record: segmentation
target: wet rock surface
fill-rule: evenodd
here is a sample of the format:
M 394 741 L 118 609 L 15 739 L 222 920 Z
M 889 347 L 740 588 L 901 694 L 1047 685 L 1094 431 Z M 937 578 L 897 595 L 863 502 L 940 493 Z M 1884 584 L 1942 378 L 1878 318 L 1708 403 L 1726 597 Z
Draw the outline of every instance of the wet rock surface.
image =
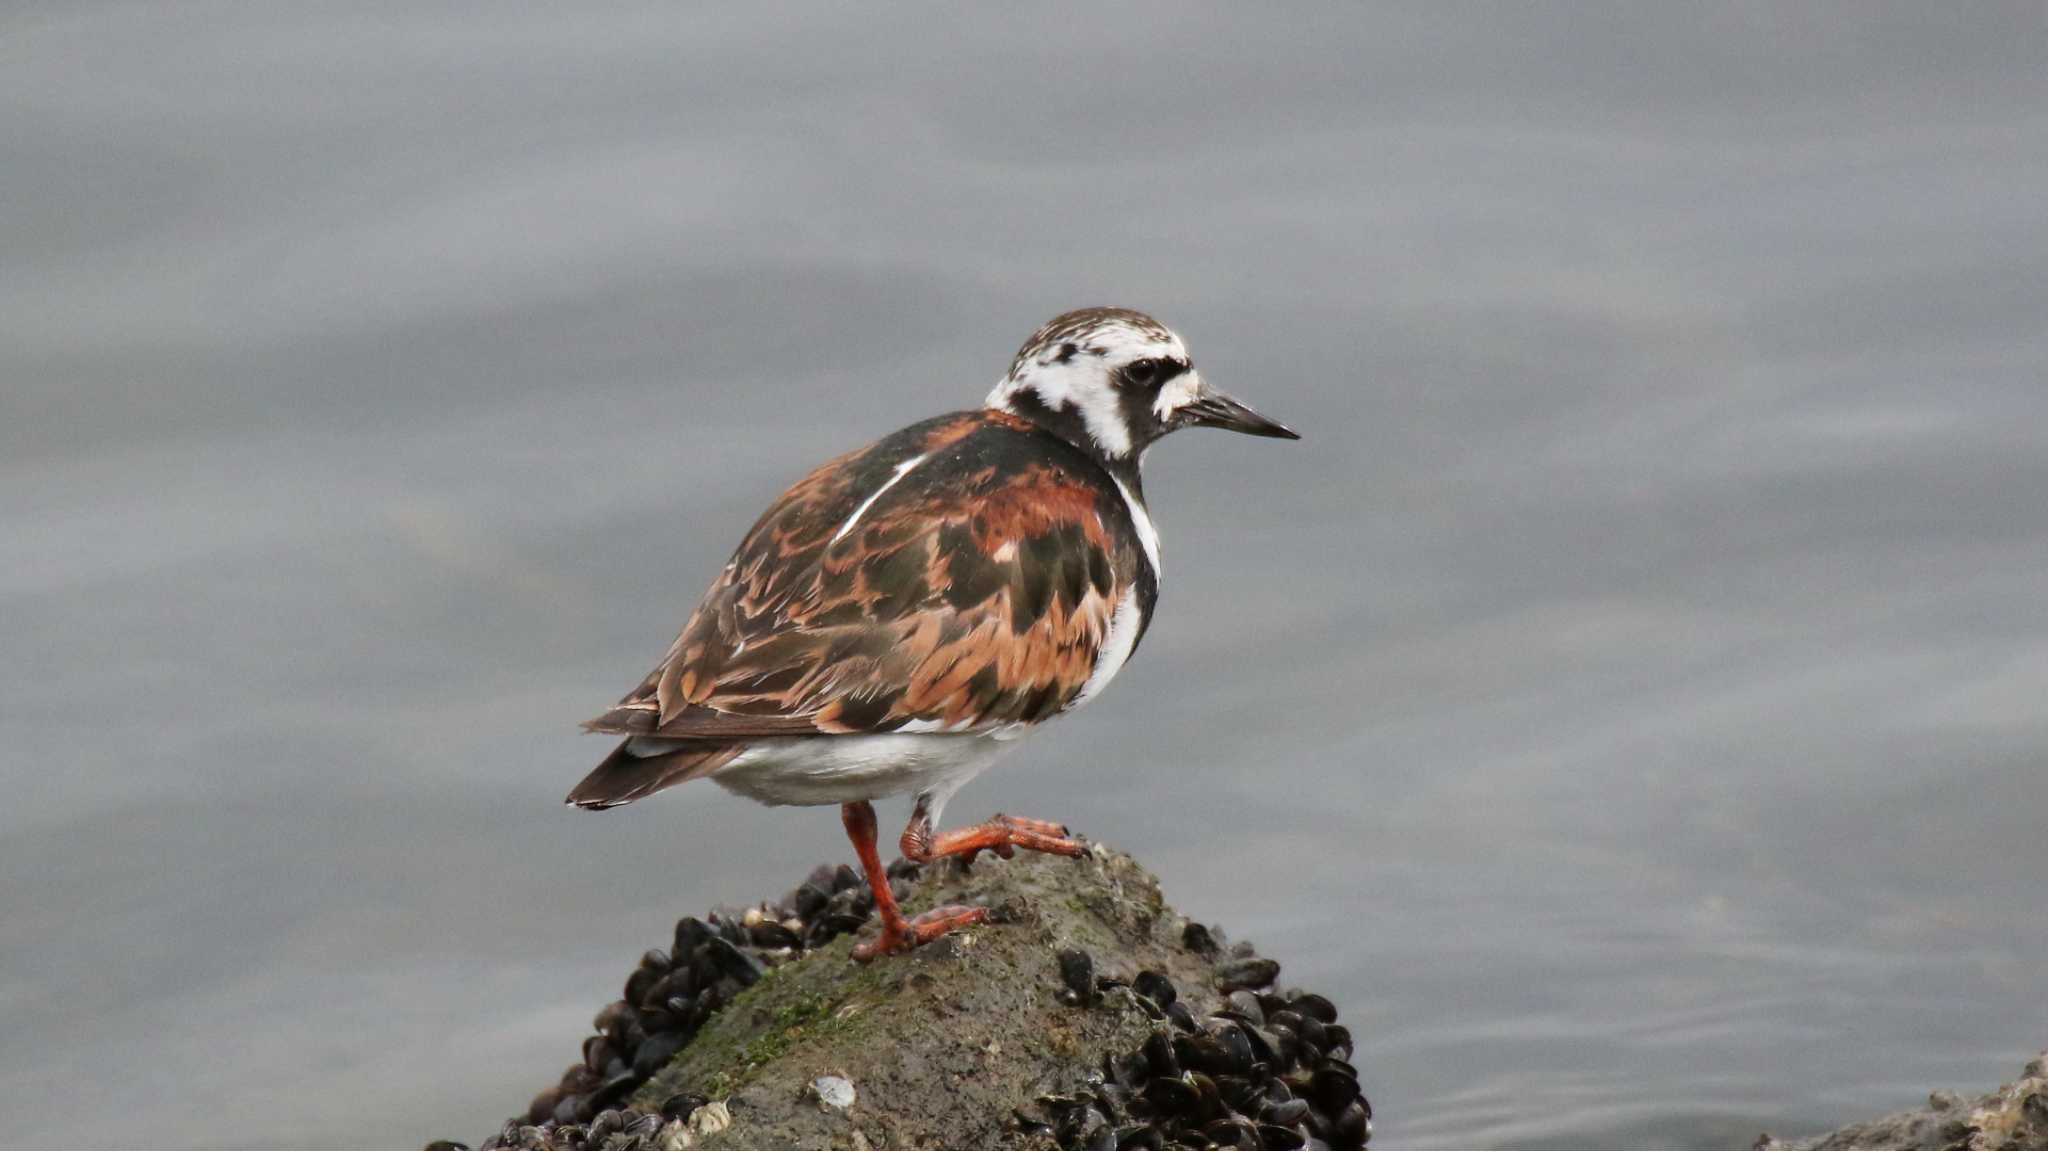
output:
M 1229 1147 L 1344 1151 L 1366 1145 L 1372 1115 L 1351 1060 L 1352 1038 L 1326 997 L 1280 986 L 1280 964 L 1168 908 L 1154 879 L 1127 856 L 1097 846 L 1079 860 L 1037 856 L 920 868 L 899 862 L 890 874 L 909 913 L 952 902 L 990 907 L 994 921 L 903 956 L 864 965 L 851 961 L 852 936 L 867 928 L 873 896 L 852 868 L 820 868 L 778 902 L 680 920 L 667 948 L 646 952 L 625 983 L 623 998 L 599 1010 L 579 1061 L 478 1148 L 668 1151 L 686 1147 L 847 1149 L 991 1147 L 1100 1150 Z
M 1781 1141 L 1767 1135 L 1758 1139 L 1752 1151 L 2048 1151 L 2048 1051 L 2026 1065 L 2018 1079 L 1972 1101 L 1948 1092 L 1934 1092 L 1926 1108 L 1887 1116 L 1873 1122 L 1853 1125 L 1812 1139 Z

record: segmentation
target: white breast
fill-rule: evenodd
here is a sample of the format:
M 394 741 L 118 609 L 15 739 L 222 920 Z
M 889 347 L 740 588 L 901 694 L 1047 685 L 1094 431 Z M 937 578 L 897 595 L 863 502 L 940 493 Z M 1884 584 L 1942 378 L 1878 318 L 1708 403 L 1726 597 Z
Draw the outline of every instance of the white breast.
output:
M 1112 474 L 1112 478 L 1125 503 L 1147 560 L 1151 567 L 1156 583 L 1162 576 L 1159 537 L 1155 526 L 1144 504 L 1137 499 L 1121 479 Z
M 1142 616 L 1136 588 L 1132 587 L 1126 591 L 1112 615 L 1092 672 L 1070 704 L 1068 710 L 1082 706 L 1099 693 L 1121 669 L 1132 653 L 1141 630 Z

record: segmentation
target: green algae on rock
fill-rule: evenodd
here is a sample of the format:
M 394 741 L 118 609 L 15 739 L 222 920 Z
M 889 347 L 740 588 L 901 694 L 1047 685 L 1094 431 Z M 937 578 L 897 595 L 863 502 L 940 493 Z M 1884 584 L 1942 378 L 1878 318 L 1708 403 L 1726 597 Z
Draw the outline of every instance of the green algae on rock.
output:
M 628 998 L 601 1011 L 584 1060 L 484 1146 L 618 1151 L 710 1145 L 733 1148 L 1097 1147 L 1165 1145 L 1169 1134 L 1200 1140 L 1204 1124 L 1242 1133 L 1245 1146 L 1363 1145 L 1370 1117 L 1348 1062 L 1352 1042 L 1323 998 L 1266 991 L 1279 967 L 1172 911 L 1153 877 L 1128 856 L 1098 846 L 1080 860 L 1040 856 L 897 870 L 899 892 L 911 912 L 946 902 L 989 906 L 993 922 L 870 965 L 851 961 L 852 932 L 868 908 L 846 875 L 823 869 L 779 904 L 678 924 L 675 953 L 650 952 L 628 982 Z M 1337 1110 L 1324 1117 L 1295 1090 L 1329 1095 Z M 1282 1021 L 1269 1029 L 1266 1007 Z

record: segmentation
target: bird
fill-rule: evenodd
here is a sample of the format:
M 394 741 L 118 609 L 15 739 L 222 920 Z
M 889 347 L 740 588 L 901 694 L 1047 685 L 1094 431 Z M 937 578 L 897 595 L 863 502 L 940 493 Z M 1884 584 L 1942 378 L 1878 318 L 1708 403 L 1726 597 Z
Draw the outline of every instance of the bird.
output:
M 1140 467 L 1149 448 L 1172 431 L 1198 426 L 1293 440 L 1298 434 L 1206 382 L 1176 332 L 1136 309 L 1097 306 L 1060 314 L 1030 335 L 979 409 L 950 412 L 911 425 L 821 465 L 778 497 L 748 531 L 658 665 L 618 703 L 583 727 L 622 740 L 566 797 L 570 806 L 607 810 L 698 778 L 767 805 L 838 805 L 880 917 L 879 937 L 854 947 L 858 961 L 906 952 L 952 931 L 987 921 L 987 908 L 946 906 L 907 920 L 894 898 L 878 849 L 874 801 L 909 794 L 913 807 L 898 848 L 912 862 L 1024 850 L 1079 857 L 1087 848 L 1058 822 L 999 815 L 968 828 L 938 829 L 947 800 L 1029 732 L 1094 700 L 1128 662 L 1149 628 L 1161 581 L 1159 537 L 1145 500 Z

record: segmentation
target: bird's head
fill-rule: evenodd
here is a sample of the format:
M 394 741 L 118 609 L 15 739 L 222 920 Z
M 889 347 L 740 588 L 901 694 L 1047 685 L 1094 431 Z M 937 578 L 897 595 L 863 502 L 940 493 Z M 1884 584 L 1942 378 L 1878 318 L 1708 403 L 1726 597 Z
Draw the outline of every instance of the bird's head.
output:
M 1029 419 L 1104 460 L 1133 466 L 1149 445 L 1170 432 L 1188 426 L 1218 427 L 1254 435 L 1298 440 L 1298 434 L 1207 384 L 1193 366 L 1181 337 L 1151 317 L 1130 309 L 1103 307 L 1067 312 L 1044 325 L 1021 347 L 1008 372 L 989 395 L 986 405 Z

